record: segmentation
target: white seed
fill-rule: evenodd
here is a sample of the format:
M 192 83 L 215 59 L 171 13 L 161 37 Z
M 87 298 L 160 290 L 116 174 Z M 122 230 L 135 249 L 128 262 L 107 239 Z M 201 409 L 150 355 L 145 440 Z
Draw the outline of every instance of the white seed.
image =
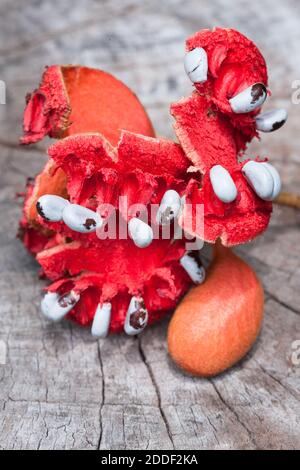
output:
M 265 85 L 261 83 L 256 83 L 249 87 L 244 90 L 229 100 L 230 106 L 231 104 L 232 111 L 238 114 L 247 113 L 252 111 L 262 106 L 262 105 L 266 99 L 267 95 L 267 91 Z
M 194 283 L 198 285 L 203 283 L 205 279 L 205 275 L 206 275 L 205 269 L 202 265 L 198 251 L 194 252 L 189 252 L 184 255 L 180 260 L 180 263 L 190 277 Z
M 136 246 L 141 247 L 139 248 L 144 248 L 151 244 L 151 243 L 153 239 L 153 231 L 151 227 L 147 224 L 141 220 L 137 218 L 132 218 L 129 222 L 128 224 L 128 228 L 129 234 Z
M 136 335 L 140 333 L 144 329 L 147 324 L 148 320 L 148 312 L 145 306 L 142 298 L 133 296 L 131 299 L 127 312 L 124 326 L 124 330 L 126 334 L 131 335 Z
M 225 168 L 220 165 L 216 165 L 210 169 L 210 178 L 213 189 L 216 195 L 219 199 L 225 203 L 229 203 L 235 200 L 237 196 L 237 189 L 235 184 L 229 172 Z
M 37 202 L 36 207 L 39 214 L 43 218 L 48 221 L 56 222 L 62 220 L 62 215 L 64 208 L 70 204 L 68 200 L 56 195 L 47 194 L 40 197 Z
M 165 193 L 162 199 L 156 216 L 156 220 L 158 224 L 165 225 L 169 224 L 179 215 L 181 207 L 181 198 L 177 191 L 173 190 L 169 190 L 165 192 Z
M 71 229 L 77 232 L 84 233 L 88 233 L 93 232 L 97 229 L 101 227 L 103 222 L 99 214 L 83 206 L 75 204 L 69 204 L 64 210 L 62 215 L 64 223 Z
M 273 179 L 274 188 L 270 199 L 271 200 L 275 199 L 279 194 L 281 190 L 281 179 L 279 174 L 275 167 L 274 167 L 270 164 L 266 162 L 265 162 L 261 164 L 265 165 L 264 166 L 270 173 Z
M 193 83 L 202 83 L 207 80 L 208 66 L 208 61 L 206 52 L 203 48 L 197 47 L 185 55 L 184 64 L 185 71 L 188 76 Z
M 261 114 L 256 117 L 256 126 L 259 131 L 266 132 L 271 132 L 276 130 L 282 127 L 285 123 L 287 121 L 288 115 L 287 111 L 284 109 L 280 109 L 276 110 L 268 111 Z
M 79 300 L 80 296 L 73 291 L 70 292 L 61 296 L 56 293 L 50 292 L 47 293 L 42 300 L 41 305 L 41 309 L 43 314 L 49 319 L 53 321 L 58 321 L 62 319 L 65 315 L 71 311 Z
M 112 306 L 111 303 L 105 303 L 102 305 L 98 304 L 95 314 L 92 325 L 91 332 L 92 336 L 99 338 L 103 338 L 107 336 L 109 330 L 111 315 Z
M 260 198 L 264 200 L 271 200 L 274 189 L 274 181 L 273 177 L 266 167 L 266 166 L 259 162 L 253 161 L 249 161 L 244 165 L 242 170 L 249 184 Z

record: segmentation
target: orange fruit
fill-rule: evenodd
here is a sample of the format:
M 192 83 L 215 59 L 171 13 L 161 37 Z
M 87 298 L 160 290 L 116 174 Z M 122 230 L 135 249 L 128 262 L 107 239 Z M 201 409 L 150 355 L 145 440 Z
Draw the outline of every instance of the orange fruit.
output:
M 262 323 L 264 300 L 263 288 L 255 273 L 250 266 L 237 256 L 230 249 L 216 244 L 214 259 L 208 271 L 206 280 L 203 284 L 192 289 L 185 297 L 176 309 L 169 326 L 168 333 L 168 347 L 170 355 L 177 365 L 189 373 L 199 376 L 214 376 L 226 370 L 240 360 L 249 350 L 257 338 Z

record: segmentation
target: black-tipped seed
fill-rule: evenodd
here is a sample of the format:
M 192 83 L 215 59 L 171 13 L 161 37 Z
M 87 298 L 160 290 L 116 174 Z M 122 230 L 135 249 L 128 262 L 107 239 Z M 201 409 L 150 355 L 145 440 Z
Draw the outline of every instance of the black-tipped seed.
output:
M 48 221 L 51 220 L 46 217 L 44 212 L 42 206 L 39 201 L 37 201 L 36 206 L 37 211 L 38 213 L 44 220 Z
M 130 335 L 134 335 L 138 334 L 146 327 L 148 320 L 148 312 L 145 306 L 143 299 L 140 297 L 135 297 L 134 295 L 131 299 L 126 315 L 124 326 L 124 330 L 126 334 Z
M 70 293 L 68 293 L 59 298 L 58 303 L 60 307 L 65 308 L 75 305 L 77 302 L 77 300 L 75 296 L 74 296 L 71 291 Z
M 87 218 L 84 224 L 82 225 L 88 230 L 89 230 L 97 225 L 95 220 L 91 218 Z
M 276 122 L 273 124 L 272 129 L 274 131 L 279 129 L 285 124 L 286 120 L 281 120 L 283 121 Z
M 261 83 L 257 83 L 252 86 L 251 93 L 252 99 L 251 104 L 255 104 L 260 98 L 262 98 L 267 94 L 267 90 L 265 86 Z
M 256 117 L 256 126 L 259 131 L 266 132 L 271 132 L 275 131 L 279 129 L 284 125 L 287 120 L 288 116 L 286 109 L 277 109 L 275 110 L 271 110 L 264 113 L 260 114 Z
M 132 312 L 130 316 L 129 321 L 130 326 L 136 330 L 140 330 L 145 325 L 147 318 L 147 310 L 146 310 L 144 302 L 136 299 L 135 304 L 135 311 Z

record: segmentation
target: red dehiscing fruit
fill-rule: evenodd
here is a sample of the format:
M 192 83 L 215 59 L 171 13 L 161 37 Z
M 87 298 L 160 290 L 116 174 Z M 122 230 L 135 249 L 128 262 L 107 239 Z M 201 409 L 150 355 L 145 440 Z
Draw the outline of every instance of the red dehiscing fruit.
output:
M 172 105 L 171 112 L 176 121 L 174 128 L 180 143 L 153 138 L 153 128 L 142 106 L 130 90 L 112 76 L 86 67 L 52 66 L 45 71 L 40 88 L 29 95 L 24 118 L 24 136 L 21 143 L 35 142 L 46 135 L 62 139 L 49 148 L 50 161 L 28 191 L 21 228 L 28 226 L 27 246 L 33 241 L 33 249 L 46 275 L 53 281 L 42 304 L 44 315 L 55 320 L 67 315 L 83 325 L 106 318 L 106 331 L 120 331 L 123 327 L 130 335 L 137 325 L 137 332 L 175 306 L 193 282 L 201 282 L 201 267 L 186 250 L 184 240 L 154 240 L 149 213 L 147 221 L 141 226 L 140 213 L 128 215 L 117 203 L 119 196 L 127 196 L 129 205 L 141 202 L 148 210 L 153 203 L 158 204 L 164 217 L 156 219 L 156 225 L 163 225 L 162 220 L 177 221 L 186 233 L 212 243 L 220 241 L 228 246 L 246 242 L 256 237 L 267 227 L 272 209 L 271 201 L 280 190 L 280 176 L 264 159 L 252 162 L 240 160 L 247 143 L 258 134 L 257 129 L 271 126 L 259 111 L 267 95 L 267 73 L 264 59 L 254 44 L 235 30 L 217 29 L 197 34 L 187 42 L 186 70 L 196 89 L 190 96 Z M 174 360 L 186 370 L 199 375 L 213 375 L 224 370 L 242 357 L 252 345 L 259 330 L 263 309 L 262 287 L 250 267 L 228 250 L 217 245 L 216 254 L 206 283 L 190 292 L 176 311 L 169 330 L 169 349 Z M 94 230 L 105 226 L 107 219 L 100 210 L 103 203 L 112 206 L 127 224 L 131 239 L 100 239 Z M 176 208 L 161 209 L 168 192 L 175 198 Z M 197 207 L 204 207 L 203 224 L 197 225 Z M 146 242 L 135 237 L 134 232 L 137 223 Z M 36 229 L 42 236 L 33 236 Z M 55 209 L 53 217 L 48 214 Z
M 249 350 L 256 339 L 260 329 L 263 315 L 264 296 L 262 286 L 252 269 L 229 249 L 217 244 L 215 250 L 215 254 L 213 262 L 208 271 L 205 283 L 192 289 L 181 302 L 175 311 L 170 323 L 168 331 L 168 347 L 170 355 L 177 365 L 189 373 L 199 376 L 214 376 L 224 371 L 242 358 Z
M 126 196 L 128 205 L 136 203 L 147 205 L 151 202 L 158 203 L 168 188 L 182 190 L 184 176 L 188 163 L 180 146 L 172 141 L 157 140 L 152 137 L 154 132 L 145 110 L 132 92 L 123 84 L 107 73 L 83 67 L 62 67 L 54 66 L 48 68 L 44 74 L 40 87 L 30 95 L 25 111 L 23 144 L 34 142 L 47 135 L 61 139 L 51 146 L 48 153 L 50 158 L 42 172 L 28 185 L 24 205 L 24 215 L 20 224 L 20 234 L 26 247 L 35 255 L 46 277 L 53 281 L 42 303 L 43 313 L 51 319 L 58 319 L 65 315 L 82 325 L 92 324 L 92 333 L 96 335 L 125 330 L 129 334 L 138 334 L 145 325 L 153 323 L 174 307 L 193 282 L 179 261 L 185 254 L 184 240 L 153 240 L 151 246 L 141 249 L 130 239 L 120 239 L 117 234 L 113 239 L 100 239 L 97 232 L 82 233 L 67 225 L 58 217 L 54 221 L 45 214 L 42 196 L 70 207 L 80 207 L 83 212 L 90 211 L 94 216 L 102 204 L 109 204 L 118 211 L 118 196 Z M 127 212 L 121 208 L 120 213 L 127 229 Z M 87 219 L 85 223 L 87 229 L 95 220 Z

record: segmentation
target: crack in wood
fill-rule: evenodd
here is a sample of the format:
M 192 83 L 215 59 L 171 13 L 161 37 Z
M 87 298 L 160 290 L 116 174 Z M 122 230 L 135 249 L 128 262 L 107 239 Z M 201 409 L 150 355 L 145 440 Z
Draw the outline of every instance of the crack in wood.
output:
M 211 378 L 210 377 L 209 381 L 213 387 L 219 398 L 224 405 L 235 417 L 238 423 L 244 428 L 248 435 L 251 442 L 255 447 L 258 451 L 259 448 L 254 437 L 252 432 L 245 424 L 241 419 L 234 407 L 229 404 L 222 395 L 215 382 L 215 379 Z
M 269 297 L 269 299 L 270 299 L 277 303 L 281 306 L 288 310 L 297 315 L 300 315 L 300 310 L 298 310 L 293 307 L 289 304 L 281 300 L 272 293 L 271 293 L 264 288 L 265 292 Z
M 101 353 L 100 340 L 98 340 L 98 349 L 97 347 L 98 354 L 98 358 L 100 367 L 102 383 L 102 391 L 101 402 L 99 410 L 100 428 L 99 438 L 98 440 L 97 449 L 100 450 L 101 446 L 102 439 L 103 433 L 103 429 L 102 412 L 105 402 L 105 380 L 104 371 Z
M 286 391 L 294 398 L 298 401 L 300 401 L 300 397 L 290 388 L 283 384 L 282 382 L 263 366 L 261 364 L 257 359 L 253 358 L 251 359 L 255 362 L 262 372 L 279 385 Z
M 154 376 L 150 363 L 147 360 L 142 346 L 142 342 L 141 337 L 138 336 L 137 340 L 138 342 L 138 348 L 140 355 L 141 358 L 148 372 L 151 381 L 155 390 L 157 397 L 158 403 L 158 407 L 163 421 L 166 428 L 167 433 L 173 448 L 174 450 L 175 448 L 171 430 L 166 416 L 161 403 L 161 397 L 159 388 Z

